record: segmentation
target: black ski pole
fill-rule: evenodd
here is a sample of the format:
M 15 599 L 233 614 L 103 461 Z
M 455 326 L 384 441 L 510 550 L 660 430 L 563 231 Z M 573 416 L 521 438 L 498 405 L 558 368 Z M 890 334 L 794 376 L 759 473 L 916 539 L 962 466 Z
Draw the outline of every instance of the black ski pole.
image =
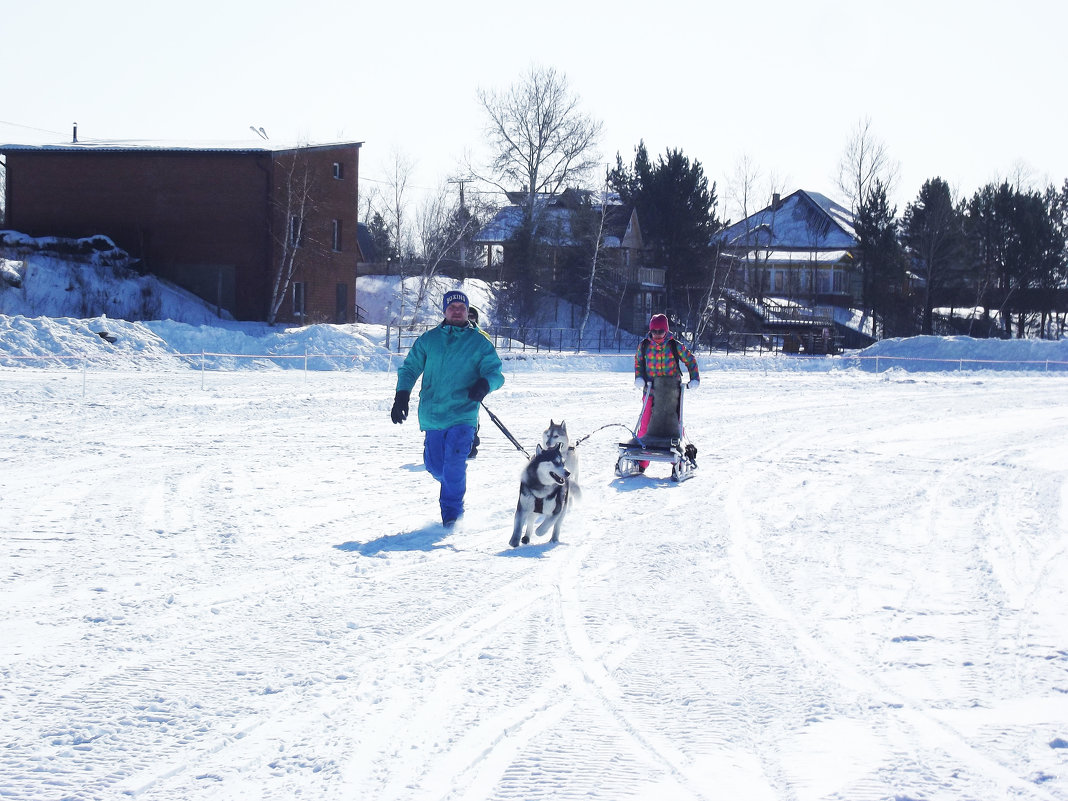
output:
M 492 411 L 482 402 L 480 402 L 481 407 L 486 410 L 492 421 L 504 434 L 513 445 L 529 459 L 531 458 L 522 446 Z

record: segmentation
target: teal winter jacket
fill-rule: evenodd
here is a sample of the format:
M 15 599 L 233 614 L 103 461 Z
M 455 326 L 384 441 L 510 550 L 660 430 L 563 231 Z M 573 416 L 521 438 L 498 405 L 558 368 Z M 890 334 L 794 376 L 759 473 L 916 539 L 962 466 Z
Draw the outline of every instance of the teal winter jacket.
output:
M 421 335 L 415 342 L 398 371 L 396 391 L 411 391 L 421 375 L 418 409 L 419 428 L 424 431 L 445 429 L 460 424 L 476 426 L 479 418 L 479 402 L 469 399 L 468 392 L 480 377 L 485 378 L 492 392 L 505 384 L 501 360 L 488 336 L 478 328 L 471 325 L 460 327 L 443 323 Z

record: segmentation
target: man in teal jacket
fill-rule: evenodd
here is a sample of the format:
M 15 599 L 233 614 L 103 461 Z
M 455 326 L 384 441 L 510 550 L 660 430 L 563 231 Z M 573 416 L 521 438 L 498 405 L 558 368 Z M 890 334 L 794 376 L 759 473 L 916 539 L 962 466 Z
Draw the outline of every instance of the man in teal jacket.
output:
M 444 322 L 417 338 L 399 370 L 394 403 L 391 412 L 391 420 L 398 425 L 407 419 L 411 392 L 417 380 L 422 376 L 418 408 L 419 427 L 424 433 L 424 463 L 428 472 L 440 483 L 439 501 L 442 521 L 446 527 L 452 527 L 463 514 L 466 488 L 466 461 L 470 452 L 479 416 L 480 402 L 490 392 L 504 385 L 501 361 L 489 337 L 468 321 L 468 298 L 463 292 L 455 290 L 446 293 L 443 299 Z

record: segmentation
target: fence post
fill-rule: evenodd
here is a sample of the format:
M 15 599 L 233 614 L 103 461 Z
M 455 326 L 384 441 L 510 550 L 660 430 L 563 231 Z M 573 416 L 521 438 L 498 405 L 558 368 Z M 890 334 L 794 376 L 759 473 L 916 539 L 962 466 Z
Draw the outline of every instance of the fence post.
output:
M 202 380 L 201 389 L 204 390 L 205 388 L 205 353 L 202 348 L 201 359 L 201 374 Z

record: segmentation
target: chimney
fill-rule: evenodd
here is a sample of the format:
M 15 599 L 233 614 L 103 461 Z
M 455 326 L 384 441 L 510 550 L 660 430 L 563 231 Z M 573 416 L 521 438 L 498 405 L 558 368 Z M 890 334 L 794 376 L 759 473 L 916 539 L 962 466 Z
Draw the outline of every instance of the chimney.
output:
M 777 211 L 779 207 L 781 202 L 781 198 L 779 193 L 773 193 L 772 200 L 772 210 Z
M 72 141 L 73 143 L 77 143 L 78 142 L 77 131 L 77 122 L 73 122 L 73 137 Z

